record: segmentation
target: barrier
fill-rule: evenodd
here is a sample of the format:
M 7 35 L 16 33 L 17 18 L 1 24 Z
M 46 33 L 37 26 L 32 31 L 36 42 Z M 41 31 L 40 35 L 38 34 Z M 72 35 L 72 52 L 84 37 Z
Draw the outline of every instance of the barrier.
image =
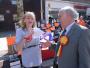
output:
M 0 38 L 0 51 L 3 50 L 8 50 L 7 44 L 7 40 L 6 37 L 2 37 L 4 38 Z
M 8 53 L 8 50 L 7 41 L 6 37 L 2 37 L 4 38 L 0 38 L 0 57 Z
M 1 39 L 3 40 L 0 40 L 0 43 L 3 45 L 0 45 L 1 46 L 3 47 L 2 50 L 6 50 L 4 49 L 9 50 L 9 51 L 12 55 L 13 48 L 12 48 L 15 43 L 15 36 L 11 36 L 11 37 L 0 38 Z M 53 58 L 55 53 L 54 54 L 54 50 L 50 50 L 46 48 L 47 49 L 43 48 L 42 49 L 42 59 L 45 60 L 52 58 Z M 4 43 L 1 43 L 2 42 Z M 4 46 L 5 46 L 5 47 L 4 48 Z

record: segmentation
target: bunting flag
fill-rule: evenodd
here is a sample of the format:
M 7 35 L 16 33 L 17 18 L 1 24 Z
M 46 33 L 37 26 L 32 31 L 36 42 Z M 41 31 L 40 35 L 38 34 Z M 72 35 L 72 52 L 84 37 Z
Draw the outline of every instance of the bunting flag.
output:
M 53 27 L 50 23 L 46 24 L 46 30 L 44 31 L 49 32 L 55 31 L 55 27 L 59 27 L 59 23 L 58 22 L 54 22 L 54 23 Z

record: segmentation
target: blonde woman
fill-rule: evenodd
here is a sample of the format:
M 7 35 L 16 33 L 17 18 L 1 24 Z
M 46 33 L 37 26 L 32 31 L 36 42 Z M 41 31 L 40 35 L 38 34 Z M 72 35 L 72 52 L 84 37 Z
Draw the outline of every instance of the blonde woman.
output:
M 16 47 L 18 51 L 21 51 L 22 49 L 22 63 L 25 68 L 39 68 L 42 62 L 41 51 L 40 46 L 39 48 L 40 40 L 40 34 L 44 33 L 40 30 L 40 29 L 35 27 L 36 25 L 36 21 L 35 14 L 32 12 L 26 12 L 23 17 L 20 21 L 20 23 L 21 27 L 17 29 L 16 30 Z

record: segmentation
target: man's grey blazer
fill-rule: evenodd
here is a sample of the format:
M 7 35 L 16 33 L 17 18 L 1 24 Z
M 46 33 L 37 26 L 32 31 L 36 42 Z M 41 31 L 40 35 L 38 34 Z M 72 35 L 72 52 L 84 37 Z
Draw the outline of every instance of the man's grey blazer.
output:
M 62 53 L 62 57 L 58 57 L 58 68 L 90 68 L 90 30 L 84 27 L 82 27 L 78 25 L 76 23 L 74 24 L 73 25 L 67 35 L 69 39 L 69 43 L 65 46 L 63 48 Z

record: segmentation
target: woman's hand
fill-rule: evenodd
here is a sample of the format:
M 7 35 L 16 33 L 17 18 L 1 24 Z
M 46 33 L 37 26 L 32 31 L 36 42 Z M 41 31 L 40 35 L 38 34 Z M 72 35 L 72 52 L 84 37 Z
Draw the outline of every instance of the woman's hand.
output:
M 30 42 L 32 39 L 32 34 L 28 35 L 27 35 L 23 38 L 27 41 L 25 42 Z
M 26 41 L 26 42 L 30 42 L 32 40 L 32 36 L 34 33 L 33 29 L 29 29 L 28 32 L 29 33 L 25 35 L 24 38 Z

